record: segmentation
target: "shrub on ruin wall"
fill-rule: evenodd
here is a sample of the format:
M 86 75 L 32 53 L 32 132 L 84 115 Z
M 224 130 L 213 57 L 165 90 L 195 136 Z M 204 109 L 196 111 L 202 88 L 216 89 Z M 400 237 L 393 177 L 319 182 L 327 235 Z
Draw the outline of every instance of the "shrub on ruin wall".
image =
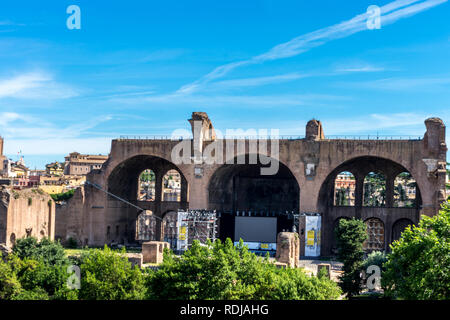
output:
M 337 299 L 340 295 L 340 290 L 334 282 L 324 278 L 312 277 L 306 274 L 300 269 L 279 269 L 266 258 L 261 258 L 250 252 L 241 242 L 239 246 L 235 246 L 229 238 L 224 244 L 218 240 L 205 246 L 201 246 L 199 242 L 194 242 L 191 248 L 180 258 L 167 251 L 161 268 L 149 276 L 147 282 L 149 299 L 252 299 L 256 300 L 267 299 Z
M 391 246 L 392 251 L 388 256 L 388 260 L 384 265 L 386 270 L 382 275 L 382 283 L 385 288 L 385 293 L 388 297 L 403 299 L 435 300 L 440 299 L 450 300 L 450 203 L 446 202 L 443 206 L 439 214 L 433 217 L 422 216 L 418 226 L 408 226 L 402 234 L 400 239 L 394 242 Z
M 69 191 L 56 194 L 50 194 L 51 198 L 56 202 L 66 201 L 73 197 L 75 190 L 76 189 L 71 189 L 73 190 L 69 190 Z

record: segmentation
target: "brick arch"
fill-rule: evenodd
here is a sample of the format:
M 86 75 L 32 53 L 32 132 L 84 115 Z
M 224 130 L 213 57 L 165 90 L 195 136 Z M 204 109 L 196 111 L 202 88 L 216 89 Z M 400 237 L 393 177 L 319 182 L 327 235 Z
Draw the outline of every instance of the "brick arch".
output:
M 383 158 L 370 156 L 364 156 L 350 159 L 329 170 L 328 176 L 323 181 L 321 185 L 318 197 L 317 204 L 318 211 L 322 214 L 322 237 L 323 235 L 322 249 L 325 255 L 331 252 L 331 245 L 332 239 L 330 238 L 332 225 L 336 218 L 343 215 L 358 218 L 365 220 L 371 217 L 378 218 L 384 223 L 385 229 L 385 250 L 391 238 L 392 225 L 396 217 L 407 217 L 414 220 L 418 219 L 421 201 L 420 192 L 420 186 L 417 184 L 417 205 L 413 208 L 394 208 L 392 204 L 393 200 L 393 182 L 398 173 L 408 171 L 404 166 L 391 160 Z M 370 171 L 377 172 L 381 172 L 386 176 L 387 184 L 386 195 L 386 207 L 364 207 L 362 202 L 364 178 Z M 334 181 L 337 175 L 343 171 L 349 171 L 353 173 L 356 179 L 355 203 L 355 207 L 336 207 L 333 202 L 334 190 Z M 392 186 L 388 186 L 389 182 Z
M 319 211 L 322 206 L 320 201 L 323 201 L 323 197 L 326 196 L 324 188 L 331 180 L 334 181 L 336 177 L 340 172 L 347 171 L 351 172 L 355 177 L 357 179 L 364 179 L 368 173 L 373 172 L 378 172 L 383 174 L 386 178 L 389 175 L 395 178 L 397 175 L 403 172 L 409 172 L 412 176 L 416 183 L 417 193 L 420 198 L 420 189 L 419 182 L 414 173 L 408 170 L 404 165 L 387 158 L 366 155 L 366 156 L 353 157 L 349 159 L 342 162 L 334 167 L 329 168 L 327 176 L 322 180 L 318 198 L 317 207 Z M 365 167 L 360 170 L 355 169 L 354 164 L 359 161 L 364 159 L 372 159 L 381 161 L 385 164 L 389 163 L 393 165 L 394 167 L 391 172 L 385 172 L 386 170 L 381 169 L 375 164 L 370 167 Z
M 108 172 L 110 173 L 105 176 L 107 190 L 112 193 L 128 200 L 136 200 L 137 194 L 137 187 L 139 175 L 146 169 L 150 169 L 154 172 L 156 176 L 161 178 L 170 170 L 176 170 L 180 173 L 181 178 L 184 182 L 185 190 L 181 191 L 186 195 L 185 199 L 187 200 L 187 181 L 181 169 L 171 162 L 163 158 L 156 156 L 145 154 L 141 154 L 126 159 L 118 164 Z M 158 186 L 158 178 L 157 178 L 156 185 L 156 201 L 161 200 L 161 195 L 160 186 Z
M 401 234 L 407 226 L 412 225 L 410 226 L 414 225 L 413 221 L 409 220 L 411 219 L 403 218 L 399 218 L 401 219 L 397 219 L 393 224 L 392 229 L 392 235 L 391 240 L 392 242 L 399 239 Z
M 277 217 L 277 231 L 290 230 L 292 224 L 285 212 L 298 212 L 300 207 L 300 187 L 298 181 L 288 166 L 279 161 L 279 169 L 276 175 L 261 175 L 260 169 L 262 165 L 261 163 L 249 164 L 249 154 L 246 154 L 245 164 L 225 164 L 216 168 L 208 180 L 208 208 L 216 211 L 225 213 L 220 217 L 220 239 L 233 238 L 235 225 L 234 215 L 239 211 L 252 212 L 252 215 L 266 216 L 269 215 Z
M 208 202 L 211 209 L 221 209 L 215 207 L 214 203 L 216 195 L 216 191 L 220 192 L 224 191 L 225 184 L 229 184 L 232 178 L 238 174 L 248 172 L 248 178 L 271 179 L 290 179 L 295 186 L 296 190 L 294 190 L 298 195 L 296 201 L 297 203 L 291 210 L 299 211 L 300 191 L 300 186 L 298 179 L 289 166 L 278 160 L 271 158 L 271 161 L 278 161 L 279 165 L 277 174 L 273 175 L 260 175 L 260 168 L 271 166 L 269 165 L 262 165 L 259 161 L 259 154 L 255 154 L 258 156 L 258 162 L 255 164 L 249 164 L 249 156 L 254 154 L 245 153 L 238 156 L 245 156 L 245 164 L 236 164 L 236 156 L 234 159 L 234 164 L 226 164 L 216 167 L 214 171 L 210 175 L 208 181 Z M 223 200 L 229 202 L 233 200 L 231 196 L 227 195 Z

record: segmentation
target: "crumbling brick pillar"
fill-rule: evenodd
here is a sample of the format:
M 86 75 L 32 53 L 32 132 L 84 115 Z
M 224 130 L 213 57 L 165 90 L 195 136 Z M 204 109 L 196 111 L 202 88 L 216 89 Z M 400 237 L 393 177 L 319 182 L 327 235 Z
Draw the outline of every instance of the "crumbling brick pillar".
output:
M 151 241 L 147 242 L 142 243 L 142 251 L 143 263 L 153 263 L 158 264 L 163 262 L 163 253 L 165 248 L 170 248 L 170 246 L 168 242 L 155 241 Z
M 280 232 L 277 237 L 277 242 L 276 259 L 278 262 L 285 263 L 290 267 L 299 267 L 299 259 L 300 241 L 298 233 L 288 232 Z

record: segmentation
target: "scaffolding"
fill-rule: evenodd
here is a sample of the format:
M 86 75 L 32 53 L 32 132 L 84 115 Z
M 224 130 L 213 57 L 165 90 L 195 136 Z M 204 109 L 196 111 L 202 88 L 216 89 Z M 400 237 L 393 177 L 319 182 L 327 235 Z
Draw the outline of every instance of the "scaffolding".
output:
M 179 210 L 177 214 L 177 232 L 176 251 L 186 251 L 191 247 L 194 240 L 198 240 L 203 246 L 209 239 L 212 243 L 216 240 L 217 230 L 217 218 L 216 211 L 200 210 Z

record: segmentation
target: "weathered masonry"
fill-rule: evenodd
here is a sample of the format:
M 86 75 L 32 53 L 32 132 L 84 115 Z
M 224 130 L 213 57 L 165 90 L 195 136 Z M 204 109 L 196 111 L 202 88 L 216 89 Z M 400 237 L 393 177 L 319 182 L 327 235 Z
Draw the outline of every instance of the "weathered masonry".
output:
M 173 231 L 172 213 L 180 209 L 203 209 L 216 210 L 221 213 L 219 238 L 234 237 L 236 212 L 251 212 L 254 217 L 278 217 L 276 224 L 277 232 L 289 229 L 293 225 L 286 217 L 286 212 L 307 213 L 319 213 L 322 217 L 321 240 L 321 255 L 330 255 L 334 246 L 333 228 L 340 218 L 357 217 L 366 221 L 371 236 L 366 245 L 370 249 L 387 249 L 389 244 L 398 237 L 406 225 L 417 223 L 421 215 L 435 215 L 446 198 L 445 183 L 446 161 L 445 124 L 437 117 L 425 120 L 426 131 L 423 138 L 412 139 L 388 138 L 330 139 L 325 136 L 321 122 L 314 120 L 308 121 L 305 138 L 279 140 L 278 171 L 273 175 L 261 175 L 261 168 L 268 167 L 267 163 L 255 158 L 254 138 L 217 139 L 211 122 L 206 113 L 194 112 L 190 121 L 194 138 L 188 142 L 194 154 L 215 146 L 214 157 L 223 152 L 224 164 L 188 162 L 176 165 L 172 158 L 172 150 L 181 141 L 169 139 L 154 139 L 124 138 L 113 140 L 109 157 L 100 169 L 89 173 L 87 180 L 100 186 L 105 190 L 149 211 L 162 219 L 149 219 L 133 207 L 124 203 L 89 185 L 78 189 L 74 197 L 65 205 L 57 208 L 56 236 L 65 239 L 72 237 L 84 245 L 102 245 L 106 243 L 134 243 L 138 237 L 136 230 L 137 221 L 151 227 L 153 240 L 162 240 Z M 268 141 L 268 156 L 274 157 L 276 151 Z M 232 156 L 227 150 L 229 140 L 234 140 Z
M 18 239 L 30 236 L 36 237 L 37 239 L 48 238 L 54 240 L 55 224 L 55 204 L 49 195 L 36 189 L 15 190 L 9 187 L 2 186 L 0 189 L 0 244 L 4 244 L 9 247 L 12 247 Z

